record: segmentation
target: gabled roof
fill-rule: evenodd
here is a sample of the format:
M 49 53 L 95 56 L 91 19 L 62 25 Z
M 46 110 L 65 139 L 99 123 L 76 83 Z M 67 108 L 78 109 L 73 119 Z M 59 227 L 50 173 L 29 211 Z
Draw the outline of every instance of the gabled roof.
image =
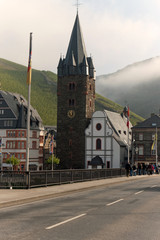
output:
M 83 38 L 83 37 L 80 24 L 78 13 L 77 14 L 76 19 L 74 25 L 71 36 L 67 52 L 66 57 L 66 65 L 72 65 L 73 57 L 74 55 L 75 62 L 77 66 L 83 62 L 84 56 L 87 57 L 87 55 L 85 45 Z
M 13 113 L 15 120 L 17 120 L 17 128 L 26 128 L 27 112 L 28 107 L 28 103 L 26 99 L 20 94 L 15 93 L 7 92 L 0 90 L 0 98 L 3 98 L 5 102 L 6 103 L 9 110 Z M 34 109 L 31 105 L 30 107 L 31 115 L 31 119 L 32 121 L 42 123 L 42 120 L 36 109 Z M 9 119 L 11 115 L 9 115 L 8 117 Z M 1 118 L 2 121 L 3 117 L 3 115 Z M 1 107 L 2 109 L 4 108 L 2 107 Z M 5 107 L 4 107 L 5 109 L 7 108 Z
M 128 141 L 128 136 L 127 132 L 128 132 L 127 122 L 127 118 L 123 116 L 123 118 L 120 113 L 113 112 L 106 110 L 104 110 L 107 119 L 110 125 L 114 132 L 113 135 L 115 138 L 119 143 L 121 145 L 125 144 L 126 145 Z M 131 132 L 132 125 L 130 121 L 129 124 L 129 132 Z M 130 143 L 131 141 L 131 135 L 129 135 Z
M 156 127 L 160 128 L 160 117 L 157 115 L 152 115 L 151 117 L 147 119 L 142 122 L 138 123 L 137 125 L 133 127 L 133 129 L 138 128 L 152 128 L 158 126 Z

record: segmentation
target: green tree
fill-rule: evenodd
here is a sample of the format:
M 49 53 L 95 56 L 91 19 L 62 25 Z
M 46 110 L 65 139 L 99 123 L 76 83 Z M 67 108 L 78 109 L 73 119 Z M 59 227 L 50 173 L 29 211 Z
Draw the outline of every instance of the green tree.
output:
M 58 165 L 60 163 L 60 159 L 56 157 L 53 155 L 51 155 L 46 162 L 49 164 L 52 164 L 52 160 L 53 162 L 54 165 Z
M 20 164 L 20 160 L 15 157 L 16 156 L 13 156 L 9 157 L 6 161 L 6 163 L 11 164 L 12 164 L 14 170 L 14 167 L 19 165 Z

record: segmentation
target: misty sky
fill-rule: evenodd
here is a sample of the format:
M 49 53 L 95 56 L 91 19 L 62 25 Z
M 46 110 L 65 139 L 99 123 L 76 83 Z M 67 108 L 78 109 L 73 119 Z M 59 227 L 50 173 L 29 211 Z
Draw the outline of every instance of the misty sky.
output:
M 130 64 L 160 55 L 160 0 L 84 0 L 80 0 L 79 16 L 88 56 L 92 55 L 97 73 L 97 75 L 112 73 Z M 33 31 L 33 51 L 32 64 L 33 68 L 41 70 L 50 70 L 56 73 L 60 54 L 66 55 L 68 45 L 76 14 L 75 0 L 0 0 L 0 58 L 7 59 L 27 66 L 28 61 L 29 43 L 29 33 Z

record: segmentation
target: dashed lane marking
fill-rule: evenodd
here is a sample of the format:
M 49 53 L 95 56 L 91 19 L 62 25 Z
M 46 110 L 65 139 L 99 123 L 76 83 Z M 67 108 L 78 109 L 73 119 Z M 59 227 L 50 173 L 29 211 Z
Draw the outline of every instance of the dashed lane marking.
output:
M 135 193 L 135 195 L 139 194 L 145 191 L 143 190 L 140 191 Z
M 120 199 L 118 200 L 107 204 L 107 206 L 108 206 L 112 205 L 124 200 L 125 199 Z
M 75 217 L 69 219 L 56 224 L 48 227 L 44 229 L 49 230 L 53 228 L 57 227 L 61 225 L 69 222 L 84 216 L 87 214 L 85 213 L 80 215 L 79 215 Z

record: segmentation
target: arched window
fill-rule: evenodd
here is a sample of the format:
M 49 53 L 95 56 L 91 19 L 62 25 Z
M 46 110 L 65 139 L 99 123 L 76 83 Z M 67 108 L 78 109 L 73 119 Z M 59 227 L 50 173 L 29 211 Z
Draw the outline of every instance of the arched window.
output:
M 96 150 L 101 150 L 101 139 L 97 139 L 96 142 Z

